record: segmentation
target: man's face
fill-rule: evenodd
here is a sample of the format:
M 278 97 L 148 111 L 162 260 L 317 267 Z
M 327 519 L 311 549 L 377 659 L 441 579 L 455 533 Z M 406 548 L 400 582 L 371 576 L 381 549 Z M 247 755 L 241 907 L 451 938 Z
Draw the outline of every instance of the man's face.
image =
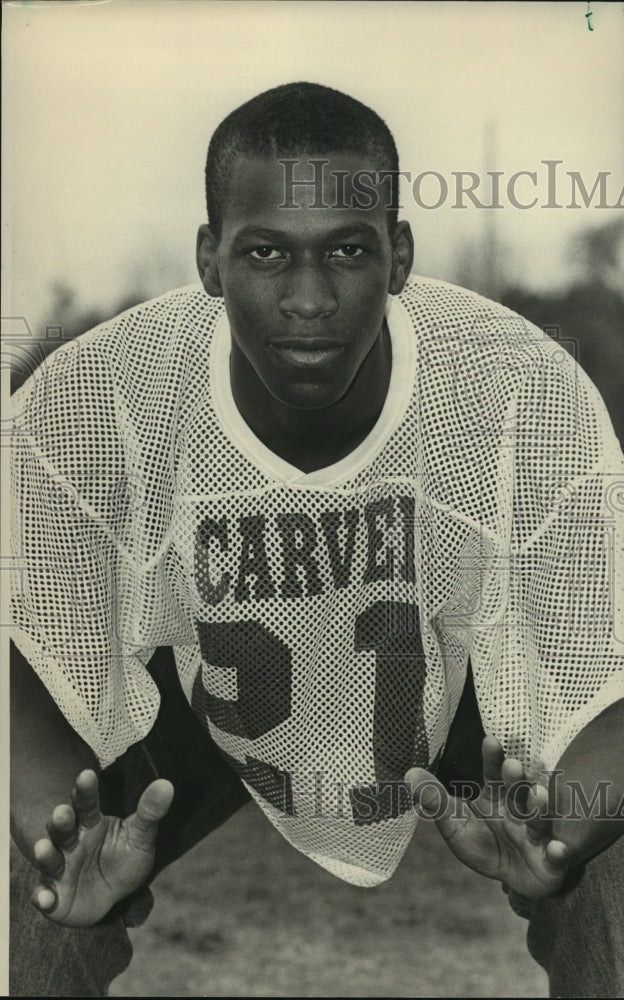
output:
M 239 157 L 235 162 L 224 207 L 221 237 L 211 256 L 210 275 L 203 274 L 206 290 L 215 295 L 215 282 L 225 301 L 233 342 L 233 361 L 239 350 L 269 393 L 286 407 L 309 409 L 329 407 L 345 395 L 381 332 L 388 291 L 399 292 L 406 277 L 396 278 L 397 258 L 388 228 L 388 188 L 380 185 L 376 205 L 367 209 L 352 207 L 350 179 L 361 169 L 374 167 L 352 154 L 327 155 L 321 202 L 330 207 L 309 207 L 320 198 L 318 188 L 296 184 L 315 175 L 308 155 L 302 154 L 300 164 L 294 170 L 294 184 L 287 185 L 285 167 L 276 159 Z M 280 208 L 286 201 L 296 207 Z

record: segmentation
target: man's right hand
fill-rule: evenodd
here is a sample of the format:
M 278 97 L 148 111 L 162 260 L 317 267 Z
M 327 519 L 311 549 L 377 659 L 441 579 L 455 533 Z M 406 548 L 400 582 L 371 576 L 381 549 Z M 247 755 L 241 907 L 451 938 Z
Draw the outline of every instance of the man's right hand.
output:
M 484 783 L 478 798 L 469 801 L 449 796 L 434 776 L 421 768 L 412 768 L 405 777 L 411 785 L 422 816 L 433 815 L 438 829 L 452 852 L 463 864 L 487 877 L 497 879 L 524 896 L 538 898 L 551 895 L 559 889 L 569 867 L 569 854 L 566 844 L 553 836 L 551 822 L 548 817 L 548 797 L 546 789 L 526 780 L 525 769 L 519 760 L 507 758 L 497 738 L 486 736 L 482 745 Z M 518 801 L 517 793 L 527 793 L 526 785 L 532 785 L 525 802 Z
M 35 861 L 40 873 L 40 880 L 32 896 L 32 901 L 39 911 L 52 921 L 70 927 L 91 926 L 104 917 L 115 903 L 129 895 L 147 879 L 153 865 L 158 824 L 168 811 L 173 797 L 173 785 L 164 779 L 155 780 L 143 792 L 135 813 L 123 820 L 116 817 L 103 815 L 100 809 L 97 775 L 91 770 L 83 770 L 78 776 L 72 795 L 72 805 L 57 805 L 47 823 L 48 837 L 35 843 Z

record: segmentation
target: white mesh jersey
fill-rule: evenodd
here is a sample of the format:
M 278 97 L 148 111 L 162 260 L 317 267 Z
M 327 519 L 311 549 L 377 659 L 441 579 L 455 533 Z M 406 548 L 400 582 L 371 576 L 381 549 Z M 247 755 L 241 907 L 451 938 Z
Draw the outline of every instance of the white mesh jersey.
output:
M 186 287 L 135 308 L 60 349 L 16 395 L 14 443 L 15 640 L 66 716 L 106 765 L 149 731 L 158 709 L 158 692 L 145 666 L 157 645 L 172 645 L 182 685 L 191 705 L 272 821 L 292 844 L 332 872 L 359 885 L 373 885 L 392 874 L 415 828 L 416 816 L 400 783 L 410 765 L 436 766 L 458 703 L 470 657 L 484 727 L 530 766 L 553 766 L 576 732 L 622 693 L 621 555 L 624 478 L 621 455 L 599 394 L 561 347 L 508 309 L 437 280 L 415 279 L 389 304 L 393 373 L 385 406 L 374 429 L 353 453 L 330 467 L 306 475 L 270 452 L 251 432 L 236 409 L 229 385 L 229 331 L 223 301 L 208 298 L 201 286 Z

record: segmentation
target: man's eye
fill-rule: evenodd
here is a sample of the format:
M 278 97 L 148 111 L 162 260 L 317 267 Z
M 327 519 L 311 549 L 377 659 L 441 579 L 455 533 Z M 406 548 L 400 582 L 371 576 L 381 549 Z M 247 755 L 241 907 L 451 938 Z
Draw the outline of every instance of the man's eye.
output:
M 278 260 L 283 258 L 283 253 L 271 246 L 259 246 L 250 251 L 250 256 L 254 259 L 266 261 L 267 260 Z
M 339 259 L 352 259 L 361 256 L 364 252 L 362 248 L 354 245 L 348 244 L 339 247 L 332 251 L 330 256 Z

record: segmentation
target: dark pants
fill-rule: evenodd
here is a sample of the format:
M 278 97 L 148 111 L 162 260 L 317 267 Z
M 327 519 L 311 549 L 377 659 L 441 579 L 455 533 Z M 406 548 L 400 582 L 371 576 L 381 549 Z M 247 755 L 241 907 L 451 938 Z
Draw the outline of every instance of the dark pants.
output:
M 624 997 L 624 836 L 620 836 L 613 844 L 589 861 L 583 870 L 572 872 L 561 892 L 542 900 L 528 900 L 510 894 L 510 901 L 514 909 L 528 919 L 527 943 L 530 954 L 549 973 L 550 997 L 576 997 L 609 998 Z

